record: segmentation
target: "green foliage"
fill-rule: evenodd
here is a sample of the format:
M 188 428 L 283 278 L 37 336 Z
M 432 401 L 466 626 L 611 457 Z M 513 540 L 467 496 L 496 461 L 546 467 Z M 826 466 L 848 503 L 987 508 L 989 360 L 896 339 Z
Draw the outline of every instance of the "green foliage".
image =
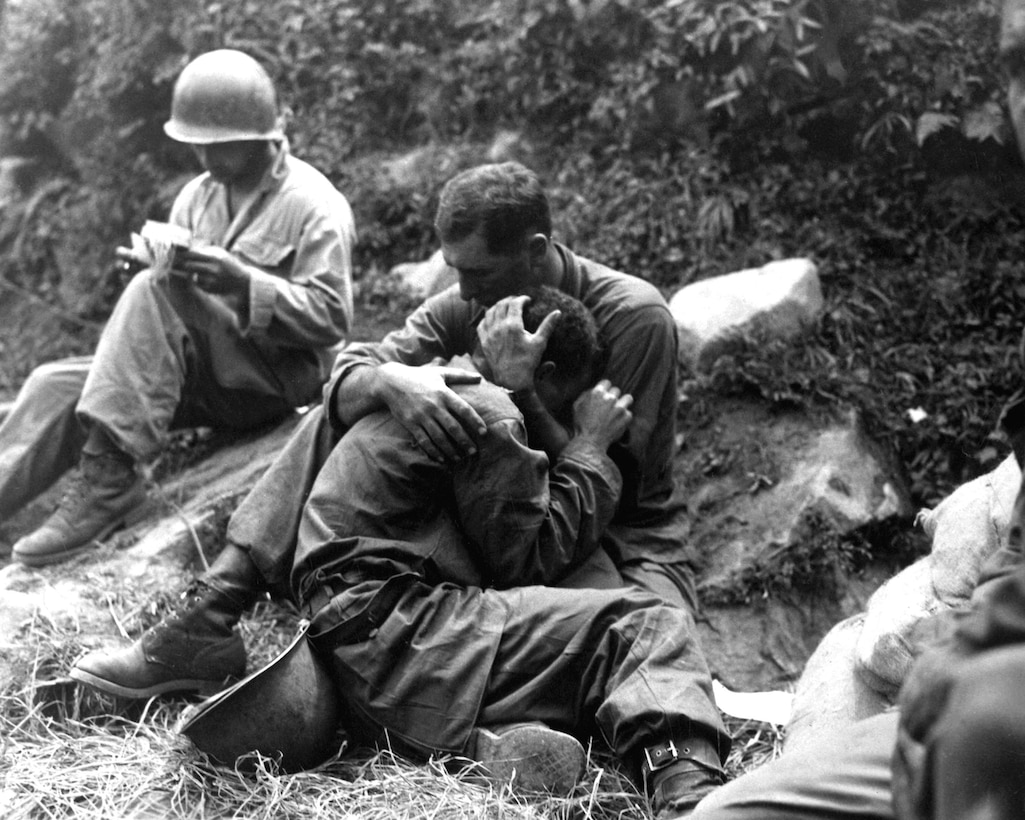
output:
M 5 154 L 45 148 L 45 135 L 74 92 L 79 26 L 77 3 L 66 3 L 61 0 L 40 0 L 14 9 L 4 8 L 0 31 L 4 47 L 0 54 L 0 123 L 0 146 Z
M 752 599 L 786 596 L 793 593 L 811 594 L 826 597 L 841 595 L 851 574 L 865 565 L 871 554 L 867 539 L 858 531 L 842 536 L 826 517 L 811 510 L 800 521 L 791 544 L 769 548 L 757 560 L 734 576 L 701 588 L 702 601 L 707 605 L 748 604 Z
M 957 129 L 969 140 L 1003 142 L 1009 133 L 1001 109 L 1001 95 L 996 51 L 999 4 L 993 0 L 970 4 L 947 4 L 936 12 L 908 22 L 876 17 L 859 40 L 864 68 L 862 75 L 865 91 L 857 102 L 862 110 L 865 127 L 860 139 L 863 149 L 907 153 L 914 144 L 921 145 L 947 128 Z

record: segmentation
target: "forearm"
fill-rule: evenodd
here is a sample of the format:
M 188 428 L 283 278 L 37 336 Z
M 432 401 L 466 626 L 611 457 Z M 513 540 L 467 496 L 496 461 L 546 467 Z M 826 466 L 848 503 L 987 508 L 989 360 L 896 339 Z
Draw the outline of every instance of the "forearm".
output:
M 528 438 L 534 448 L 542 450 L 554 463 L 570 441 L 570 434 L 548 411 L 534 390 L 531 388 L 510 393 L 511 397 L 523 416 Z
M 597 547 L 616 509 L 622 488 L 622 479 L 614 464 L 603 452 L 580 439 L 572 439 L 549 473 L 549 500 L 547 512 L 538 529 L 536 540 L 537 559 L 534 565 L 532 583 L 554 584 L 591 555 Z
M 491 428 L 487 444 L 480 456 L 466 463 L 455 473 L 455 496 L 464 530 L 478 551 L 478 557 L 491 585 L 498 587 L 554 583 L 593 552 L 614 511 L 621 486 L 619 472 L 605 455 L 583 441 L 569 444 L 552 467 L 540 451 L 529 449 L 514 429 Z
M 413 367 L 439 360 L 446 360 L 465 351 L 470 337 L 468 309 L 456 292 L 446 292 L 430 298 L 408 317 L 403 327 L 389 333 L 382 341 L 350 343 L 338 354 L 323 395 L 332 425 L 337 429 L 347 426 L 370 411 L 383 408 L 379 397 L 363 394 L 363 390 L 375 388 L 376 374 L 360 373 L 388 362 L 399 362 Z
M 372 365 L 363 365 L 351 369 L 332 386 L 331 396 L 334 419 L 347 429 L 357 421 L 372 412 L 386 408 L 384 381 L 380 366 Z
M 334 275 L 315 276 L 299 281 L 291 281 L 248 265 L 249 282 L 241 304 L 245 306 L 240 312 L 240 325 L 244 332 L 258 333 L 280 343 L 294 346 L 329 347 L 343 340 L 350 329 L 353 312 L 351 290 L 347 281 L 337 281 Z

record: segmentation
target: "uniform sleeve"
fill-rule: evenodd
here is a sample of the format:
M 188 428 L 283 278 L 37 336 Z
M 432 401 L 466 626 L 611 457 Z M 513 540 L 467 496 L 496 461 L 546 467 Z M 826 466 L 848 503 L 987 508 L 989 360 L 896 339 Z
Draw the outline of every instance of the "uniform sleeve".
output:
M 613 329 L 615 335 L 605 373 L 614 386 L 633 396 L 633 418 L 627 436 L 609 451 L 623 475 L 623 497 L 616 521 L 625 521 L 638 514 L 640 509 L 662 502 L 672 489 L 671 471 L 675 442 L 677 341 L 675 326 L 668 310 L 661 306 L 647 306 L 621 318 L 621 326 Z
M 352 211 L 344 197 L 339 194 L 328 203 L 318 201 L 302 219 L 302 229 L 294 248 L 277 247 L 270 242 L 256 252 L 265 254 L 261 264 L 251 267 L 248 310 L 239 320 L 243 333 L 265 336 L 276 343 L 305 347 L 329 347 L 343 340 L 351 327 L 353 311 L 352 276 L 352 255 L 356 234 Z M 267 267 L 286 266 L 287 276 L 280 276 L 262 268 Z
M 571 440 L 550 470 L 546 454 L 529 448 L 521 421 L 507 420 L 491 425 L 477 455 L 455 469 L 453 489 L 465 535 L 479 552 L 480 563 L 491 585 L 500 588 L 525 585 L 554 583 L 593 552 L 615 508 L 621 487 L 620 474 L 611 460 L 591 446 Z

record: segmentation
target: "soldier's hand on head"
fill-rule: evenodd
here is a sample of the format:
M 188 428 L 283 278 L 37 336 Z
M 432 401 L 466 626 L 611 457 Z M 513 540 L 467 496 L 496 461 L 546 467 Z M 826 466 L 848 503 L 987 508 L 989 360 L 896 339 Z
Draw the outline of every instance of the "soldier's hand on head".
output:
M 583 392 L 575 401 L 573 410 L 574 428 L 574 438 L 582 437 L 591 440 L 603 452 L 626 432 L 632 419 L 632 413 L 629 409 L 633 401 L 631 394 L 623 394 L 607 380 L 602 380 L 591 389 Z
M 409 433 L 411 445 L 419 447 L 431 458 L 438 461 L 458 461 L 474 453 L 486 429 L 484 422 L 472 407 L 449 387 L 454 384 L 474 384 L 480 381 L 480 375 L 457 368 L 428 366 L 418 367 L 392 362 L 381 365 L 378 369 L 383 385 L 383 397 L 392 414 Z
M 501 300 L 488 309 L 477 329 L 477 335 L 491 371 L 491 380 L 500 386 L 513 391 L 528 389 L 534 385 L 534 373 L 540 362 L 560 314 L 555 310 L 546 317 L 536 331 L 532 333 L 526 330 L 523 323 L 523 308 L 530 297 L 524 296 L 512 296 Z

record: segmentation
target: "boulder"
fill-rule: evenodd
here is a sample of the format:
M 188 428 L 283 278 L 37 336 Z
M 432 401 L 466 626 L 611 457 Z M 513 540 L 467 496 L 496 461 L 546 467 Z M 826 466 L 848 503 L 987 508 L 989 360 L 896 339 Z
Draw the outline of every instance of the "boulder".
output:
M 800 411 L 774 412 L 758 402 L 736 400 L 719 402 L 709 429 L 693 432 L 678 463 L 680 485 L 689 489 L 688 501 L 693 519 L 716 521 L 715 527 L 701 526 L 695 545 L 701 553 L 705 587 L 727 584 L 754 565 L 787 558 L 787 553 L 806 543 L 810 527 L 824 525 L 843 535 L 872 523 L 911 518 L 914 512 L 903 475 L 891 454 L 867 436 L 857 413 L 823 421 Z
M 675 463 L 678 490 L 688 507 L 688 532 L 682 536 L 694 551 L 705 618 L 700 628 L 705 652 L 714 673 L 733 689 L 750 690 L 794 682 L 821 638 L 836 622 L 863 610 L 869 596 L 886 577 L 874 567 L 853 575 L 854 557 L 845 553 L 843 537 L 884 521 L 910 520 L 913 512 L 903 475 L 889 452 L 868 438 L 856 414 L 823 420 L 798 411 L 775 411 L 760 402 L 724 399 L 711 402 L 707 424 L 686 430 L 683 448 Z
M 441 250 L 437 249 L 426 261 L 403 263 L 393 267 L 388 275 L 397 279 L 403 289 L 416 299 L 425 299 L 447 288 L 458 281 L 456 271 L 445 263 Z
M 721 355 L 729 349 L 733 340 L 740 334 L 761 333 L 773 338 L 795 338 L 816 323 L 822 312 L 824 303 L 816 265 L 808 259 L 789 259 L 770 263 L 760 268 L 745 270 L 707 279 L 688 285 L 671 297 L 669 305 L 679 330 L 681 362 L 695 371 L 705 370 Z

